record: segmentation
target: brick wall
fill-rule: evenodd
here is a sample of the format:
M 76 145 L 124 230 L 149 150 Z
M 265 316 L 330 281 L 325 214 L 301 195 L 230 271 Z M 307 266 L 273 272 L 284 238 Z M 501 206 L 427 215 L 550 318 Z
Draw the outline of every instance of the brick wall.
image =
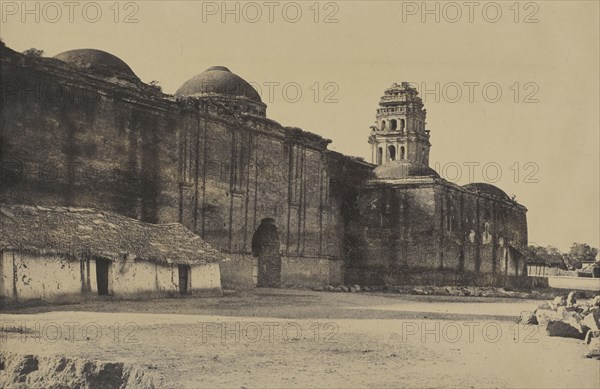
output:
M 527 245 L 527 237 L 525 208 L 513 202 L 474 192 L 439 179 L 420 179 L 391 182 L 371 181 L 362 186 L 357 201 L 358 205 L 349 235 L 353 245 L 349 259 L 349 268 L 366 269 L 384 274 L 399 274 L 415 270 L 484 274 L 525 275 L 525 261 L 512 246 L 522 247 Z
M 271 120 L 230 111 L 216 104 L 178 101 L 143 84 L 118 83 L 79 72 L 54 59 L 29 59 L 3 46 L 2 51 L 2 135 L 0 162 L 0 201 L 10 203 L 61 205 L 110 210 L 151 223 L 180 222 L 217 248 L 245 259 L 250 257 L 252 236 L 263 218 L 274 218 L 279 235 L 282 255 L 297 258 L 331 258 L 343 261 L 347 247 L 344 235 L 347 209 L 350 203 L 347 187 L 354 187 L 370 169 L 368 165 L 326 150 L 328 140 L 296 128 L 284 127 Z M 240 264 L 235 271 L 246 272 L 252 267 Z M 231 280 L 252 277 L 246 274 Z

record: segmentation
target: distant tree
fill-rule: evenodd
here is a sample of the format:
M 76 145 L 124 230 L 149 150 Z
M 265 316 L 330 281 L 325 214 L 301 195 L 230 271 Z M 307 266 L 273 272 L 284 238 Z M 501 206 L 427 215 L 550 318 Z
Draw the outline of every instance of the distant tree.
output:
M 590 246 L 584 243 L 573 243 L 567 256 L 568 265 L 574 269 L 580 269 L 582 266 L 582 262 L 596 261 L 596 257 L 598 253 L 598 249 Z
M 25 56 L 33 58 L 41 58 L 43 55 L 44 51 L 35 48 L 32 48 L 25 50 L 23 53 Z
M 158 84 L 160 84 L 160 82 L 156 80 L 154 80 L 150 82 L 149 85 L 159 92 L 162 92 L 162 87 Z
M 528 247 L 530 252 L 539 260 L 543 261 L 547 266 L 552 267 L 556 267 L 564 269 L 568 268 L 567 267 L 565 261 L 566 255 L 559 250 L 555 247 L 551 246 L 540 246 L 533 244 Z

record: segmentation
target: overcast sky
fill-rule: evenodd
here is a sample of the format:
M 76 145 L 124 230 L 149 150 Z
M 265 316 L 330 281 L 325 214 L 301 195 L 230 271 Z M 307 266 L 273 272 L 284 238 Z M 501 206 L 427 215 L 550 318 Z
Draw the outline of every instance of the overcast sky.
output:
M 75 48 L 98 48 L 121 57 L 145 83 L 158 79 L 165 93 L 173 93 L 183 82 L 213 65 L 222 65 L 259 87 L 269 117 L 285 125 L 299 127 L 334 140 L 329 149 L 370 159 L 370 149 L 367 140 L 381 94 L 394 82 L 408 81 L 430 91 L 424 96 L 432 146 L 430 164 L 444 177 L 461 185 L 470 182 L 493 182 L 528 208 L 529 241 L 566 250 L 572 242 L 586 242 L 598 248 L 600 232 L 599 163 L 599 1 L 474 2 L 471 7 L 462 2 L 424 2 L 389 1 L 293 2 L 228 2 L 226 11 L 220 2 L 178 1 L 113 2 L 29 3 L 2 1 L 1 37 L 8 46 L 20 52 L 32 47 L 44 50 L 45 57 Z

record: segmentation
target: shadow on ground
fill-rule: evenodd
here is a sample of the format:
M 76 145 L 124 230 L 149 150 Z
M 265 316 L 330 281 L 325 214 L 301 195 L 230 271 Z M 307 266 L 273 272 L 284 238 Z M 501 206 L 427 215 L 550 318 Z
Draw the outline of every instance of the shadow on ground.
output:
M 31 306 L 27 307 L 9 307 L 2 310 L 5 314 L 30 314 L 61 311 L 150 313 L 161 314 L 213 315 L 222 316 L 281 318 L 292 319 L 424 319 L 447 320 L 472 320 L 473 318 L 494 320 L 513 321 L 517 318 L 522 310 L 534 309 L 539 302 L 532 300 L 459 296 L 429 296 L 403 295 L 387 293 L 340 293 L 316 292 L 304 290 L 258 288 L 248 291 L 226 291 L 223 296 L 203 298 L 195 297 L 143 300 L 98 300 L 86 301 L 76 304 Z M 502 303 L 503 310 L 498 310 L 501 305 L 496 303 Z M 508 302 L 510 309 L 505 309 Z

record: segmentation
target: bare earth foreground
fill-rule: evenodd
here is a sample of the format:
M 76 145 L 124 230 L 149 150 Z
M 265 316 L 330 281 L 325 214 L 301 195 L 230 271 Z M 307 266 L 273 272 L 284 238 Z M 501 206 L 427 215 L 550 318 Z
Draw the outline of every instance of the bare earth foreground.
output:
M 2 312 L 2 328 L 20 328 L 22 332 L 2 331 L 1 350 L 23 354 L 54 355 L 95 360 L 139 363 L 148 366 L 160 388 L 243 387 L 298 388 L 303 387 L 335 388 L 342 387 L 411 387 L 596 388 L 600 387 L 600 361 L 583 358 L 587 346 L 580 340 L 546 336 L 541 327 L 515 324 L 520 312 L 535 309 L 539 301 L 496 298 L 433 296 L 415 296 L 367 293 L 330 293 L 294 290 L 257 289 L 216 298 L 190 298 L 143 301 L 96 301 L 73 305 L 27 308 Z

